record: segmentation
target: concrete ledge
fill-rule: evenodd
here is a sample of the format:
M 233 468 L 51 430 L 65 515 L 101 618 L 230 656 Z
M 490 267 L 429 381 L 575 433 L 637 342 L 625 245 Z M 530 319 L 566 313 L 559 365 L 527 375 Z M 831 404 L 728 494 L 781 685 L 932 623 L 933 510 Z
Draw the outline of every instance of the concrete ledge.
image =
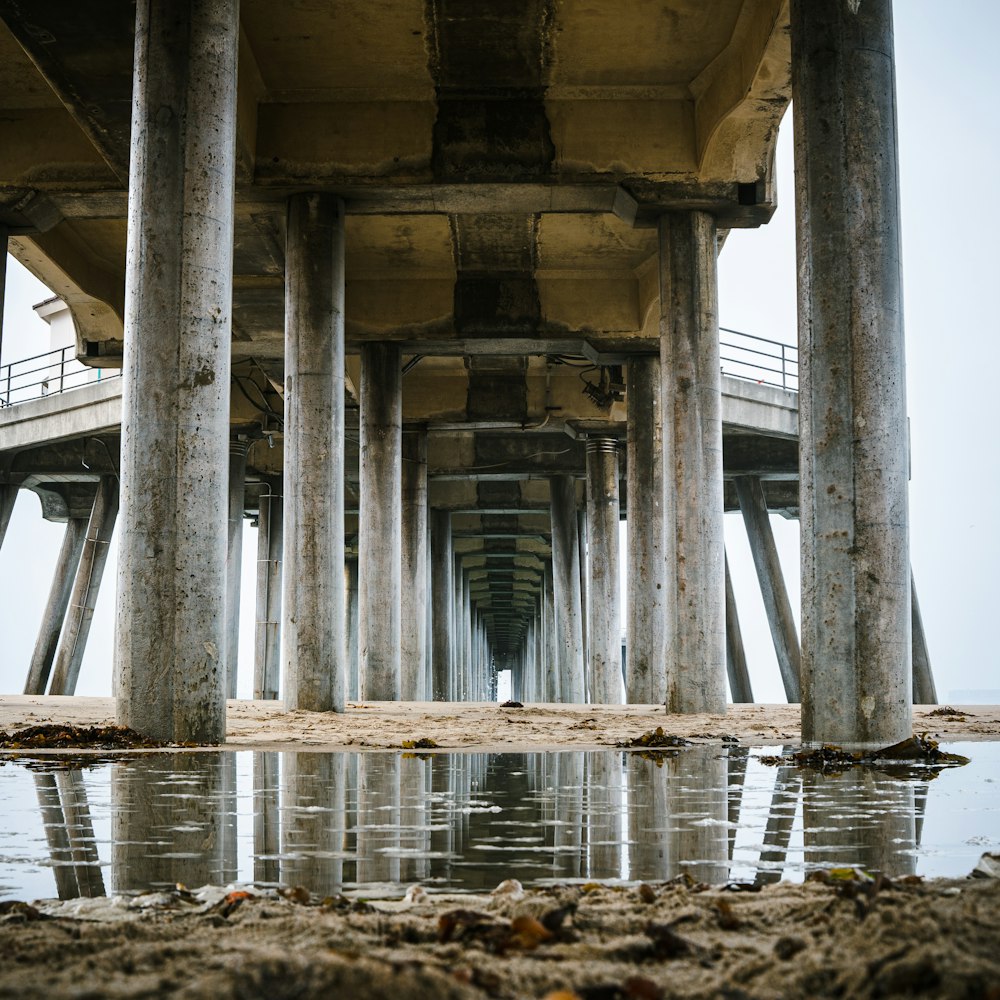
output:
M 757 383 L 731 376 L 722 375 L 722 419 L 724 427 L 793 440 L 798 438 L 798 394 L 794 391 Z
M 114 377 L 64 392 L 0 409 L 0 451 L 13 451 L 86 435 L 118 431 L 121 421 L 121 398 L 123 383 L 122 377 Z

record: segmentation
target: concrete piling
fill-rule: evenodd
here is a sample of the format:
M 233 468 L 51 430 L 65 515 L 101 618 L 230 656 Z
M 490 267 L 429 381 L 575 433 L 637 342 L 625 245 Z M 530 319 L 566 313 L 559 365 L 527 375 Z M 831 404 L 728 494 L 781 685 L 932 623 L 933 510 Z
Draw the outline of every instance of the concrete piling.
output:
M 796 198 L 799 293 L 799 401 L 802 567 L 802 737 L 819 742 L 892 744 L 911 732 L 911 627 L 908 504 L 909 452 L 905 391 L 894 65 L 891 0 L 825 4 L 794 0 L 791 5 L 792 82 L 795 111 Z
M 301 194 L 289 198 L 286 241 L 284 525 L 284 585 L 281 626 L 284 669 L 284 699 L 287 708 L 315 711 L 343 711 L 346 670 L 344 566 L 344 215 L 342 202 L 326 194 Z
M 668 591 L 673 638 L 666 643 L 672 655 L 667 670 L 666 708 L 668 712 L 725 712 L 725 626 L 721 399 L 716 272 L 717 238 L 715 220 L 707 213 L 694 211 L 664 214 L 659 220 L 660 318 L 665 534 L 665 561 L 676 570 Z
M 233 215 L 235 176 L 236 71 L 239 21 L 237 0 L 141 0 L 137 3 L 126 258 L 121 483 L 121 520 L 116 637 L 117 721 L 161 740 L 221 743 L 225 735 L 226 558 L 227 468 L 231 342 Z

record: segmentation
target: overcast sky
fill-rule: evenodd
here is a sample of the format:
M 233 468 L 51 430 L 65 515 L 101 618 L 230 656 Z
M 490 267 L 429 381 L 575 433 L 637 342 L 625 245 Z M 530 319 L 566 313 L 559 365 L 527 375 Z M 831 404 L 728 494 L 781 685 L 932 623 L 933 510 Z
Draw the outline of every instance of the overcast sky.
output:
M 999 595 L 1000 535 L 993 507 L 1000 486 L 999 451 L 995 436 L 995 381 L 1000 375 L 1000 333 L 994 298 L 1000 272 L 994 245 L 1000 222 L 994 174 L 1000 155 L 996 105 L 1000 84 L 995 44 L 1000 34 L 1000 5 L 993 0 L 957 0 L 948 6 L 928 0 L 895 0 L 908 397 L 912 439 L 911 532 L 912 559 L 939 696 L 946 701 L 961 690 L 1000 691 L 1000 658 L 990 638 Z M 767 228 L 732 232 L 719 260 L 721 325 L 794 344 L 796 304 L 790 116 L 780 131 L 778 157 L 779 209 Z M 22 490 L 0 559 L 0 694 L 21 692 L 64 526 L 42 522 L 38 499 Z M 760 702 L 784 699 L 740 518 L 727 516 L 727 540 L 755 695 Z M 10 259 L 5 309 L 3 363 L 46 349 L 47 329 L 30 308 L 50 293 Z M 109 694 L 114 567 L 111 561 L 77 693 Z M 246 528 L 240 695 L 249 696 L 252 670 L 253 597 L 256 532 Z M 772 517 L 796 613 L 798 598 L 798 524 Z

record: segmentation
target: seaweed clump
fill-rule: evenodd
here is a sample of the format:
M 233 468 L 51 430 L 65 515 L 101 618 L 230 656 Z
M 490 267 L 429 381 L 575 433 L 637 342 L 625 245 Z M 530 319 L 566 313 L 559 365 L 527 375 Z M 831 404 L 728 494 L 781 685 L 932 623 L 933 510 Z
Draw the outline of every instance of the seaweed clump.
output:
M 63 749 L 84 749 L 111 750 L 145 748 L 161 748 L 167 745 L 152 739 L 128 727 L 111 725 L 88 727 L 58 724 L 46 724 L 27 727 L 9 734 L 0 730 L 0 749 L 12 750 Z

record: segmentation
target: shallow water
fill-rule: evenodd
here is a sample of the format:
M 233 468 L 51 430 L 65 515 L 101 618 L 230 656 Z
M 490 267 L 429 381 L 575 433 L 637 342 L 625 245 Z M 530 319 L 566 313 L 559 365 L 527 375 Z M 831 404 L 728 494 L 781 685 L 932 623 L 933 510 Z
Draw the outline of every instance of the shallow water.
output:
M 858 769 L 836 777 L 765 765 L 757 759 L 782 748 L 696 746 L 656 759 L 622 751 L 481 754 L 246 752 L 149 753 L 80 770 L 39 771 L 9 760 L 0 769 L 0 898 L 67 898 L 142 891 L 159 886 L 241 883 L 303 885 L 321 896 L 357 889 L 369 897 L 399 895 L 411 883 L 455 891 L 484 891 L 513 876 L 526 885 L 569 880 L 660 880 L 685 872 L 704 882 L 800 880 L 810 868 L 854 864 L 888 873 L 963 876 L 985 850 L 1000 850 L 1000 743 L 967 743 L 949 747 L 972 758 L 968 765 L 906 779 Z

